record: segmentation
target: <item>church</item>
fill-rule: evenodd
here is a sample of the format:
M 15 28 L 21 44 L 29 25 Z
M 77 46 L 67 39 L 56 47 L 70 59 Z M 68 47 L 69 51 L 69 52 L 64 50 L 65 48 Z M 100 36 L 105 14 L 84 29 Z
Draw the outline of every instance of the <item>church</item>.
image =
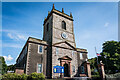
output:
M 52 9 L 44 20 L 43 27 L 43 40 L 38 39 L 31 37 L 29 37 L 24 46 L 16 61 L 16 73 L 24 73 L 29 75 L 30 74 L 34 72 L 41 73 L 43 73 L 46 77 L 47 78 L 58 78 L 63 77 L 61 78 L 70 77 L 68 78 L 77 77 L 91 77 L 90 63 L 86 60 L 88 59 L 87 54 L 88 53 L 86 49 L 78 48 L 76 46 L 74 33 L 73 18 L 72 14 L 68 15 L 69 14 L 64 13 L 64 9 L 62 7 L 62 11 L 56 10 L 54 5 L 53 3 Z M 64 73 L 54 73 L 54 66 L 63 66 L 64 68 Z

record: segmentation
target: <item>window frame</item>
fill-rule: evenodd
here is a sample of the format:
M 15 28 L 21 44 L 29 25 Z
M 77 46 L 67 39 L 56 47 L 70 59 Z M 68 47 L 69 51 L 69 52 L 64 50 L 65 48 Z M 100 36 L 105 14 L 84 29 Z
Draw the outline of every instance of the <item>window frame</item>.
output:
M 74 51 L 72 51 L 72 58 L 74 55 Z
M 38 53 L 41 54 L 43 53 L 43 46 L 42 45 L 38 45 Z M 40 52 L 40 47 L 42 47 L 42 52 Z
M 79 53 L 80 55 L 80 59 L 83 59 L 83 53 Z
M 37 71 L 35 72 L 40 73 L 44 72 L 43 71 L 43 64 L 41 63 L 41 67 L 42 65 L 41 70 L 42 68 L 41 72 L 38 72 L 38 66 L 40 63 L 37 63 Z
M 60 54 L 59 53 L 58 47 L 56 47 L 56 55 Z
M 62 21 L 62 29 L 66 30 L 66 22 L 64 21 Z
M 73 64 L 72 69 L 73 69 L 72 72 L 75 73 L 75 66 Z
M 84 66 L 81 66 L 81 73 L 85 73 L 85 71 L 84 68 L 85 70 Z

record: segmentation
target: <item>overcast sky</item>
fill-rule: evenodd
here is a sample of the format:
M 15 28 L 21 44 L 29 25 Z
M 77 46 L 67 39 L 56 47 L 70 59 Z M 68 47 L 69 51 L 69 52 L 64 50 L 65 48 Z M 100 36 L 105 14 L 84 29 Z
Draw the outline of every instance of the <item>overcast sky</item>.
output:
M 74 28 L 75 38 L 76 44 L 78 48 L 84 48 L 88 50 L 88 58 L 91 58 L 96 57 L 95 48 L 96 45 L 97 51 L 99 54 L 102 50 L 102 44 L 106 41 L 114 40 L 117 41 L 118 39 L 118 3 L 116 2 L 93 2 L 78 2 L 72 3 L 68 2 L 64 3 L 60 2 L 62 3 L 54 3 L 56 9 L 61 11 L 62 9 L 63 8 L 64 8 L 64 12 L 69 15 L 70 13 L 71 12 L 72 12 L 74 21 Z M 2 54 L 5 58 L 7 62 L 7 64 L 14 64 L 18 55 L 19 55 L 28 37 L 34 37 L 40 39 L 44 38 L 43 37 L 43 22 L 45 17 L 47 17 L 48 13 L 48 11 L 51 11 L 53 3 L 45 3 L 39 2 L 35 3 L 26 2 L 28 3 L 22 2 L 23 3 L 18 2 L 20 3 L 2 3 Z

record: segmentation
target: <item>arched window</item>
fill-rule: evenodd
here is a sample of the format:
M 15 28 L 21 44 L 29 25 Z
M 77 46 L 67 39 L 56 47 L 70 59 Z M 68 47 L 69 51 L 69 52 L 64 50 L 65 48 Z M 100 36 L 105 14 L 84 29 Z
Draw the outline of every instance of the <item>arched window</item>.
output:
M 49 23 L 47 23 L 47 29 L 46 29 L 48 32 L 49 28 Z
M 65 29 L 66 31 L 66 25 L 65 21 L 62 21 L 62 29 Z

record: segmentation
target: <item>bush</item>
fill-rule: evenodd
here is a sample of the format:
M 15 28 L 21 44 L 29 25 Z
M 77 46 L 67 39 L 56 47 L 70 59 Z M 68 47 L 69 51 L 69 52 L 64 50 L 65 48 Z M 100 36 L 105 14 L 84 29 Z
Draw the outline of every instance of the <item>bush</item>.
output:
M 92 75 L 93 79 L 95 77 L 100 77 L 100 75 Z
M 19 75 L 21 74 L 11 73 L 7 73 L 9 74 L 5 74 L 2 76 L 2 80 L 27 80 L 27 77 L 29 77 L 25 74 Z
M 27 80 L 28 76 L 29 75 L 23 74 L 21 76 L 21 80 Z
M 29 75 L 29 76 L 25 74 L 19 75 L 21 74 L 11 73 L 5 74 L 2 76 L 2 80 L 45 80 L 45 77 L 43 73 L 37 73 L 35 72 Z
M 120 73 L 115 73 L 117 74 L 108 74 L 110 75 L 106 74 L 106 78 L 119 78 L 120 80 Z
M 30 74 L 28 78 L 28 80 L 44 80 L 45 78 L 45 77 L 43 73 L 39 73 L 33 72 L 35 73 Z
M 2 80 L 21 80 L 21 75 L 14 73 L 7 73 L 9 74 L 5 74 L 2 76 Z

